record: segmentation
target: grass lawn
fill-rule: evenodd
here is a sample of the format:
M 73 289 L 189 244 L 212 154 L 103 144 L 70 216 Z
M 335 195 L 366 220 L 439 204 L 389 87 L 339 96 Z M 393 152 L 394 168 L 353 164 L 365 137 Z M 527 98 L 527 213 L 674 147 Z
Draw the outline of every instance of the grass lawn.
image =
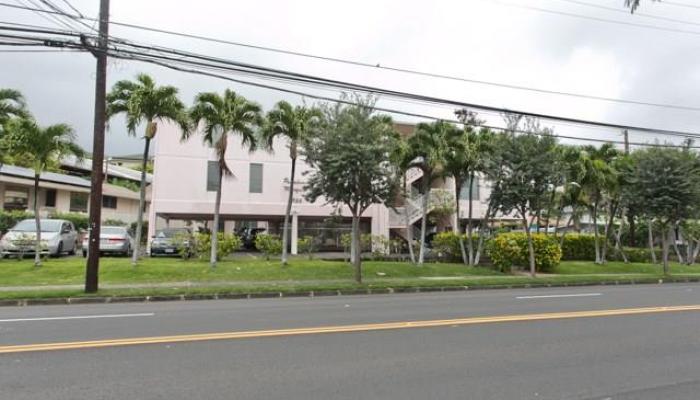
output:
M 364 282 L 361 286 L 354 283 L 352 266 L 342 261 L 308 260 L 304 258 L 292 259 L 289 266 L 282 268 L 278 260 L 268 261 L 251 257 L 220 262 L 216 269 L 211 269 L 207 262 L 163 258 L 145 259 L 134 269 L 130 264 L 130 260 L 125 258 L 105 258 L 101 259 L 100 284 L 120 286 L 100 290 L 100 294 L 124 296 L 186 294 L 268 292 L 293 292 L 315 290 L 348 290 L 362 288 L 388 288 L 446 286 L 484 286 L 530 284 L 558 284 L 593 283 L 615 280 L 655 281 L 663 276 L 661 266 L 649 264 L 626 264 L 613 261 L 601 266 L 589 262 L 565 261 L 551 274 L 544 274 L 535 279 L 525 276 L 503 274 L 488 268 L 469 268 L 460 264 L 432 263 L 419 267 L 408 263 L 371 261 L 363 262 Z M 0 298 L 60 297 L 84 295 L 78 288 L 50 288 L 38 289 L 47 285 L 81 285 L 84 279 L 85 260 L 78 258 L 48 259 L 41 268 L 34 268 L 31 260 L 0 260 Z M 677 277 L 700 275 L 700 266 L 686 266 L 674 264 L 670 272 Z M 34 290 L 7 290 L 18 286 L 33 286 Z M 189 282 L 193 285 L 189 287 L 184 282 Z

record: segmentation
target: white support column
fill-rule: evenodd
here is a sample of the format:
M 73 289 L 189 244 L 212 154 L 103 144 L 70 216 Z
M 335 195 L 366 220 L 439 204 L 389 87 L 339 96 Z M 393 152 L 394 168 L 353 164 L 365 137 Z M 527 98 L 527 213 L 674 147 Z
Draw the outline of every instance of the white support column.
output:
M 295 211 L 292 212 L 291 235 L 291 255 L 298 255 L 298 248 L 297 244 L 298 238 L 298 213 Z

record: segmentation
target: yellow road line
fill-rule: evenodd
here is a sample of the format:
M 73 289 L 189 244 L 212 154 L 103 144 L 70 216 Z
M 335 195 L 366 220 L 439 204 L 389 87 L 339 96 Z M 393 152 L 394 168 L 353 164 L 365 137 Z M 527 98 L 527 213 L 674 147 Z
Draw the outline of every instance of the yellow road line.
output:
M 186 342 L 191 342 L 289 336 L 331 333 L 342 333 L 436 327 L 512 322 L 602 317 L 677 312 L 700 311 L 700 305 L 657 307 L 620 309 L 545 313 L 463 318 L 459 319 L 412 321 L 316 327 L 270 330 L 265 330 L 230 332 L 133 338 L 71 342 L 0 346 L 0 354 L 94 348 Z

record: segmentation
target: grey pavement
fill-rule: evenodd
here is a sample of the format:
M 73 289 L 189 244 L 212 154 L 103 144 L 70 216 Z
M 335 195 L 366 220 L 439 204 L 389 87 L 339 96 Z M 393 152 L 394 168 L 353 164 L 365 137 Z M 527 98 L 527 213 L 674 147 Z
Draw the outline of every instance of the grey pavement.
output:
M 183 343 L 169 343 L 123 347 L 0 355 L 0 399 L 20 399 L 405 399 L 697 399 L 700 388 L 700 312 L 670 313 L 411 329 Z M 700 304 L 700 285 L 596 287 L 334 297 L 157 303 L 48 306 L 0 309 L 0 346 L 38 343 L 352 324 L 518 314 Z

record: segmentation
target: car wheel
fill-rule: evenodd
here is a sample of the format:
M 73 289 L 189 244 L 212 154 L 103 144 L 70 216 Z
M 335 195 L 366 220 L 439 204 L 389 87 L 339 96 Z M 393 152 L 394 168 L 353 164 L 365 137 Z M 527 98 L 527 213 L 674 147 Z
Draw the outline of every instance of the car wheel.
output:
M 56 251 L 54 255 L 54 257 L 59 257 L 63 252 L 63 243 L 61 242 L 60 241 L 57 247 Z
M 68 254 L 72 256 L 74 256 L 76 255 L 77 247 L 77 243 L 74 243 L 74 244 L 71 250 Z
M 86 252 L 88 251 L 83 250 L 82 253 L 83 258 L 87 258 L 88 253 Z

